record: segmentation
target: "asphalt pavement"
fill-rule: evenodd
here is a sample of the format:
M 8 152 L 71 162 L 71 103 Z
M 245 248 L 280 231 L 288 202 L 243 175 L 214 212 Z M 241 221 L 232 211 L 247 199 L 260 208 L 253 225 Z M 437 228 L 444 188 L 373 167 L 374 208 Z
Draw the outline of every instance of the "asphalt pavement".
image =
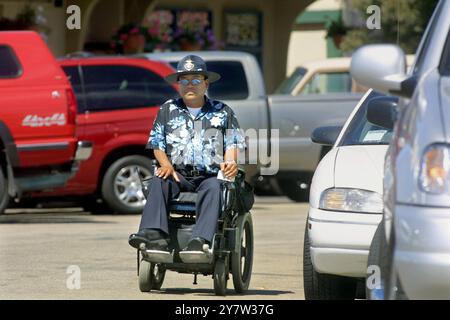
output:
M 66 208 L 38 209 L 8 209 L 5 214 L 0 215 L 0 300 L 7 299 L 167 299 L 171 300 L 222 299 L 214 294 L 212 277 L 199 275 L 197 285 L 192 284 L 195 276 L 168 271 L 161 290 L 144 293 L 139 292 L 136 265 L 136 251 L 128 245 L 127 240 L 130 233 L 136 232 L 140 219 L 140 215 L 93 215 L 76 207 Z M 249 291 L 242 295 L 235 294 L 231 279 L 228 283 L 227 299 L 251 300 L 304 299 L 302 276 L 302 259 L 304 227 L 308 208 L 308 203 L 295 203 L 284 197 L 258 197 L 252 210 L 254 229 L 254 259 L 252 276 Z

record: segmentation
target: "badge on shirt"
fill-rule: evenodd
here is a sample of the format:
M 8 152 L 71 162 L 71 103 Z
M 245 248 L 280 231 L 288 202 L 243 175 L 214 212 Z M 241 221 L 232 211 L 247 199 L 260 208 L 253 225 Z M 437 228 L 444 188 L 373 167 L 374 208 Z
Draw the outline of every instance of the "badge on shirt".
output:
M 217 127 L 221 125 L 221 119 L 218 117 L 217 116 L 213 117 L 210 121 L 212 126 Z

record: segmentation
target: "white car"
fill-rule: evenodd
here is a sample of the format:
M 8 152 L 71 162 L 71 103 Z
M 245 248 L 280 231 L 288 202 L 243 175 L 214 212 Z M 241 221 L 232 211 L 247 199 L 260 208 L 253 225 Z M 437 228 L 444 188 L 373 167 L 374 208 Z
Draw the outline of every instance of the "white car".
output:
M 372 238 L 382 217 L 383 207 L 382 191 L 384 158 L 392 135 L 392 129 L 381 127 L 368 122 L 367 117 L 368 104 L 372 104 L 370 110 L 376 112 L 379 102 L 382 101 L 395 108 L 396 99 L 382 95 L 370 89 L 363 97 L 355 108 L 342 129 L 338 127 L 322 127 L 315 130 L 312 135 L 313 142 L 333 145 L 332 149 L 321 160 L 316 170 L 311 184 L 309 213 L 306 226 L 304 245 L 304 290 L 306 299 L 353 299 L 357 297 L 358 282 L 364 285 L 366 274 L 368 254 Z

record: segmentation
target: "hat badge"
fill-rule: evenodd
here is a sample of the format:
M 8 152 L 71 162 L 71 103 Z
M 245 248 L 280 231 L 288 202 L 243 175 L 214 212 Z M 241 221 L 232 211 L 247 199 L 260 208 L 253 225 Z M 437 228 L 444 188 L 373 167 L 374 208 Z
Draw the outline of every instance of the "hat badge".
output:
M 196 66 L 194 65 L 192 60 L 190 58 L 189 61 L 188 59 L 184 65 L 185 70 L 190 71 Z

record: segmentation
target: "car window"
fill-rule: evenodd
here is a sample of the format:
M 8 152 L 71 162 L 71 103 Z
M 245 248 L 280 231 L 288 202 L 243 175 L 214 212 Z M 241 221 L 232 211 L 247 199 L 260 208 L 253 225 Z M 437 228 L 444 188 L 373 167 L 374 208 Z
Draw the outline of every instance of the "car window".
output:
M 247 80 L 245 72 L 241 62 L 237 61 L 207 61 L 207 70 L 219 73 L 222 78 L 218 81 L 210 84 L 207 94 L 210 98 L 220 100 L 243 100 L 248 98 L 249 92 Z M 170 62 L 172 67 L 176 68 L 178 63 L 176 62 Z
M 443 75 L 450 76 L 450 29 L 448 32 L 445 46 L 441 60 L 440 67 L 440 73 Z
M 372 91 L 366 98 L 350 122 L 340 142 L 339 146 L 358 145 L 389 144 L 391 140 L 393 131 L 371 123 L 367 119 L 367 107 L 370 100 L 377 97 L 383 96 L 382 94 L 374 91 Z M 392 99 L 399 100 L 396 98 L 392 97 Z
M 331 73 L 316 73 L 311 79 L 304 87 L 298 95 L 320 94 L 333 93 L 347 92 L 351 92 L 352 88 L 352 80 L 351 75 L 347 72 L 335 72 Z
M 169 99 L 179 96 L 175 89 L 166 82 L 162 77 L 151 71 L 140 67 L 116 65 L 102 65 L 100 66 L 83 66 L 83 72 L 84 94 L 86 109 L 90 111 L 101 111 L 123 109 L 157 106 L 162 104 Z
M 18 77 L 21 73 L 21 67 L 15 54 L 12 49 L 8 46 L 0 46 L 0 78 L 13 78 Z
M 307 72 L 307 68 L 299 67 L 295 69 L 293 73 L 282 82 L 275 91 L 274 93 L 277 94 L 292 94 L 292 92 Z
M 77 100 L 78 112 L 84 112 L 85 107 L 84 102 L 82 98 L 82 89 L 79 71 L 78 66 L 63 66 L 62 68 L 66 74 L 71 84 L 75 94 Z

